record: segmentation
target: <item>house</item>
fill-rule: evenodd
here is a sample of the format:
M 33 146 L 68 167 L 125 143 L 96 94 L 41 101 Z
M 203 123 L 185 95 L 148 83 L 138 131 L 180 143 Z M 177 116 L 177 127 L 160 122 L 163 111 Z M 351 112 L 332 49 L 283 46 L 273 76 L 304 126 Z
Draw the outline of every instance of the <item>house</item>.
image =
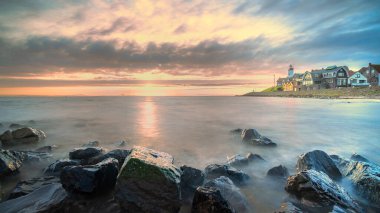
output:
M 300 74 L 296 73 L 293 76 L 292 80 L 293 86 L 293 91 L 301 91 L 302 89 L 303 78 L 304 74 Z
M 353 75 L 349 77 L 349 84 L 353 87 L 366 87 L 370 85 L 368 82 L 367 77 L 366 77 L 359 71 L 353 74 Z
M 288 78 L 279 78 L 277 81 L 277 86 L 283 86 L 284 83 L 288 81 Z
M 293 80 L 294 73 L 294 69 L 292 65 L 289 65 L 288 72 L 288 76 L 284 78 L 279 78 L 277 81 L 277 86 L 284 86 L 285 83 L 288 83 L 287 87 L 288 85 L 289 87 L 289 82 Z M 289 91 L 293 91 L 293 87 L 292 90 Z
M 380 86 L 380 74 L 379 76 L 380 70 L 380 64 L 373 64 L 369 63 L 368 67 L 364 67 L 359 70 L 359 72 L 367 78 L 371 86 Z
M 289 80 L 290 81 L 285 82 L 283 85 L 283 91 L 293 91 L 293 82 Z

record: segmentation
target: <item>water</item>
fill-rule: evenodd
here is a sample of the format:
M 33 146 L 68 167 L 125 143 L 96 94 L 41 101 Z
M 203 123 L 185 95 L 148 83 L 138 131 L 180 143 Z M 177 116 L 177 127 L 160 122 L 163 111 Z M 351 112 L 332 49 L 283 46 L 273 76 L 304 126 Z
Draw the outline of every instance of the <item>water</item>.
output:
M 115 149 L 118 141 L 126 140 L 128 149 L 134 145 L 140 145 L 167 152 L 173 155 L 178 166 L 184 164 L 203 169 L 208 164 L 225 162 L 228 156 L 250 152 L 259 154 L 267 161 L 263 163 L 256 163 L 244 169 L 252 178 L 252 184 L 242 188 L 243 193 L 247 196 L 254 212 L 273 212 L 287 195 L 283 189 L 284 184 L 268 181 L 265 177 L 267 170 L 274 166 L 282 164 L 289 168 L 291 173 L 295 172 L 295 166 L 298 155 L 316 149 L 324 150 L 329 154 L 336 154 L 347 157 L 356 152 L 379 164 L 380 158 L 378 154 L 380 133 L 380 102 L 373 100 L 331 100 L 252 97 L 32 97 L 1 97 L 0 102 L 0 122 L 7 126 L 11 123 L 27 124 L 30 119 L 37 122 L 30 126 L 44 130 L 49 138 L 38 146 L 51 144 L 58 145 L 54 158 L 64 158 L 71 149 L 93 140 L 99 140 L 102 146 L 108 149 Z M 237 128 L 256 128 L 263 135 L 268 137 L 279 145 L 274 148 L 264 148 L 244 145 L 228 132 Z M 41 174 L 41 169 L 23 168 L 20 174 L 10 180 L 2 180 L 3 194 L 19 180 Z M 30 149 L 35 147 L 18 147 L 18 149 Z M 6 131 L 3 126 L 0 131 Z

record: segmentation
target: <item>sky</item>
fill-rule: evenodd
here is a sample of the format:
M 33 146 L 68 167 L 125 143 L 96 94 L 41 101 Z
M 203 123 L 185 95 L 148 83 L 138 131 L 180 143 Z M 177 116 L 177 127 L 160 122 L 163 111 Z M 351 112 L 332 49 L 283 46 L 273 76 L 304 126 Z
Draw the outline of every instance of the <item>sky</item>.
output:
M 296 74 L 333 65 L 345 65 L 355 71 L 371 63 L 380 63 L 380 0 L 321 0 L 317 1 L 299 0 L 210 0 L 204 1 L 192 0 L 154 1 L 144 0 L 133 1 L 123 0 L 58 0 L 54 1 L 40 0 L 24 0 L 12 1 L 0 0 L 0 95 L 33 95 L 62 96 L 79 95 L 131 95 L 154 96 L 239 95 L 253 90 L 257 91 L 273 85 L 273 78 L 286 76 L 289 64 L 294 65 Z

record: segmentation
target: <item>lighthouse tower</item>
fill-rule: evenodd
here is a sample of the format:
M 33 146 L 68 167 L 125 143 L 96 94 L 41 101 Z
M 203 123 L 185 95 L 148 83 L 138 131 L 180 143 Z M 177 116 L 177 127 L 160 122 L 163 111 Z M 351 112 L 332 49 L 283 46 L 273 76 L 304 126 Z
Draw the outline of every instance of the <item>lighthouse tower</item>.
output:
M 290 65 L 288 71 L 288 76 L 289 78 L 293 77 L 294 73 L 294 69 L 292 65 Z

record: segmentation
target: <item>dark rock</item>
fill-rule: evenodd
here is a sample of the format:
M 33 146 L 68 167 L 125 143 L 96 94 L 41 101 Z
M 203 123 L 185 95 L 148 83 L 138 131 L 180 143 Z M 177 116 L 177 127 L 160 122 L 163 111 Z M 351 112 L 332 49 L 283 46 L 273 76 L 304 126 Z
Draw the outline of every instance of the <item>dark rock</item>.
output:
M 88 142 L 88 143 L 83 145 L 82 147 L 97 147 L 101 144 L 100 143 L 99 141 L 92 141 Z
M 245 184 L 250 178 L 247 174 L 242 171 L 228 165 L 213 164 L 209 165 L 205 168 L 206 177 L 209 179 L 213 179 L 217 178 L 221 176 L 225 176 L 231 179 L 234 183 L 238 185 Z
M 208 182 L 203 186 L 217 188 L 220 192 L 223 198 L 224 198 L 230 203 L 231 207 L 237 211 L 238 212 L 250 212 L 250 207 L 246 198 L 241 192 L 239 188 L 234 185 L 232 181 L 228 178 L 224 176 L 222 176 L 218 178 Z
M 123 141 L 118 142 L 115 144 L 119 147 L 123 147 L 126 146 L 127 142 L 123 140 Z
M 225 200 L 218 189 L 213 187 L 198 187 L 195 193 L 193 201 L 191 213 L 234 213 L 235 211 L 229 204 L 227 200 Z
M 31 124 L 35 124 L 37 123 L 33 120 L 29 120 L 28 123 Z
M 243 130 L 239 128 L 229 131 L 233 134 L 241 134 Z
M 87 160 L 93 157 L 101 155 L 105 152 L 104 151 L 102 148 L 96 147 L 83 147 L 81 148 L 77 148 L 70 152 L 69 154 L 69 158 L 73 160 Z
M 180 186 L 181 170 L 176 167 L 173 163 L 173 157 L 169 154 L 142 147 L 135 146 L 125 161 L 119 174 L 117 184 L 115 196 L 123 208 L 131 212 L 178 212 L 181 206 L 181 195 Z
M 0 149 L 0 176 L 7 175 L 16 172 L 22 165 L 23 158 L 17 153 L 13 151 L 6 150 Z
M 354 153 L 351 157 L 350 159 L 354 161 L 356 161 L 369 162 L 369 160 L 362 156 L 356 153 Z
M 264 160 L 260 155 L 256 154 L 249 153 L 244 157 L 238 154 L 231 157 L 228 157 L 227 164 L 236 167 L 241 167 L 246 166 L 250 163 L 256 161 L 264 161 Z
M 81 166 L 70 166 L 63 169 L 61 173 L 60 178 L 63 188 L 69 192 L 90 193 L 96 193 L 108 191 L 113 190 L 114 186 L 115 186 L 118 173 L 118 164 L 117 159 L 109 158 L 95 165 Z
M 59 179 L 57 177 L 51 176 L 43 176 L 45 177 L 40 177 L 29 179 L 31 180 L 20 181 L 16 186 L 11 192 L 9 195 L 8 199 L 12 199 L 26 195 L 42 187 L 42 186 L 54 183 L 59 183 Z
M 284 166 L 283 165 L 279 165 L 279 166 L 274 167 L 269 170 L 268 169 L 267 176 L 272 177 L 278 178 L 282 178 L 286 179 L 289 175 L 288 169 Z
M 258 131 L 254 129 L 244 129 L 241 134 L 242 141 L 245 143 L 260 146 L 275 146 L 278 145 L 268 138 L 264 136 L 260 135 Z
M 55 145 L 48 145 L 46 146 L 45 146 L 35 149 L 35 152 L 51 152 L 58 147 Z
M 198 169 L 190 167 L 184 165 L 180 168 L 182 172 L 180 185 L 181 187 L 181 194 L 183 199 L 189 201 L 191 201 L 193 197 L 195 191 L 197 187 L 203 185 L 205 179 L 205 175 L 204 172 Z
M 8 130 L 1 135 L 0 138 L 3 144 L 7 146 L 23 144 L 28 143 L 36 143 L 45 139 L 46 138 L 46 134 L 41 130 L 36 129 L 29 127 L 24 127 L 12 131 Z
M 292 203 L 293 202 L 283 202 L 282 204 L 281 202 L 280 209 L 275 213 L 303 213 L 303 211 Z
M 122 166 L 126 158 L 130 153 L 130 150 L 120 149 L 115 149 L 103 155 L 99 155 L 92 158 L 88 159 L 87 164 L 92 165 L 102 161 L 105 159 L 109 158 L 113 158 L 119 161 L 119 169 Z
M 45 152 L 27 151 L 12 151 L 18 154 L 21 158 L 23 162 L 27 163 L 34 162 L 43 162 L 52 158 L 52 155 L 49 153 Z
M 56 183 L 53 184 L 45 185 L 29 194 L 13 199 L 0 203 L 0 213 L 15 213 L 50 212 L 49 210 L 62 202 L 67 196 L 67 194 L 60 184 Z
M 62 160 L 57 160 L 57 161 L 49 165 L 45 171 L 44 172 L 45 174 L 50 175 L 56 176 L 60 176 L 61 172 L 65 167 L 70 166 L 76 166 L 80 164 L 80 162 L 79 160 L 61 159 Z
M 9 125 L 9 128 L 13 129 L 25 127 L 24 125 L 12 123 L 12 124 Z
M 357 204 L 343 188 L 338 185 L 324 173 L 313 170 L 304 170 L 288 178 L 286 187 L 285 188 L 286 191 L 294 195 L 298 198 L 304 203 L 315 206 L 322 207 L 332 207 L 335 205 L 339 205 L 345 208 L 350 209 L 354 211 L 360 212 L 361 210 Z
M 379 208 L 380 208 L 380 166 L 376 164 L 370 162 L 358 161 L 347 160 L 342 158 L 336 160 L 337 165 L 339 166 L 341 170 L 343 175 L 350 179 L 360 195 L 361 195 L 373 204 Z
M 324 152 L 320 150 L 316 150 L 303 154 L 298 157 L 297 166 L 297 172 L 298 172 L 311 169 L 318 171 L 324 172 L 326 174 L 331 178 L 336 180 L 341 178 L 342 176 L 339 170 L 332 159 Z

